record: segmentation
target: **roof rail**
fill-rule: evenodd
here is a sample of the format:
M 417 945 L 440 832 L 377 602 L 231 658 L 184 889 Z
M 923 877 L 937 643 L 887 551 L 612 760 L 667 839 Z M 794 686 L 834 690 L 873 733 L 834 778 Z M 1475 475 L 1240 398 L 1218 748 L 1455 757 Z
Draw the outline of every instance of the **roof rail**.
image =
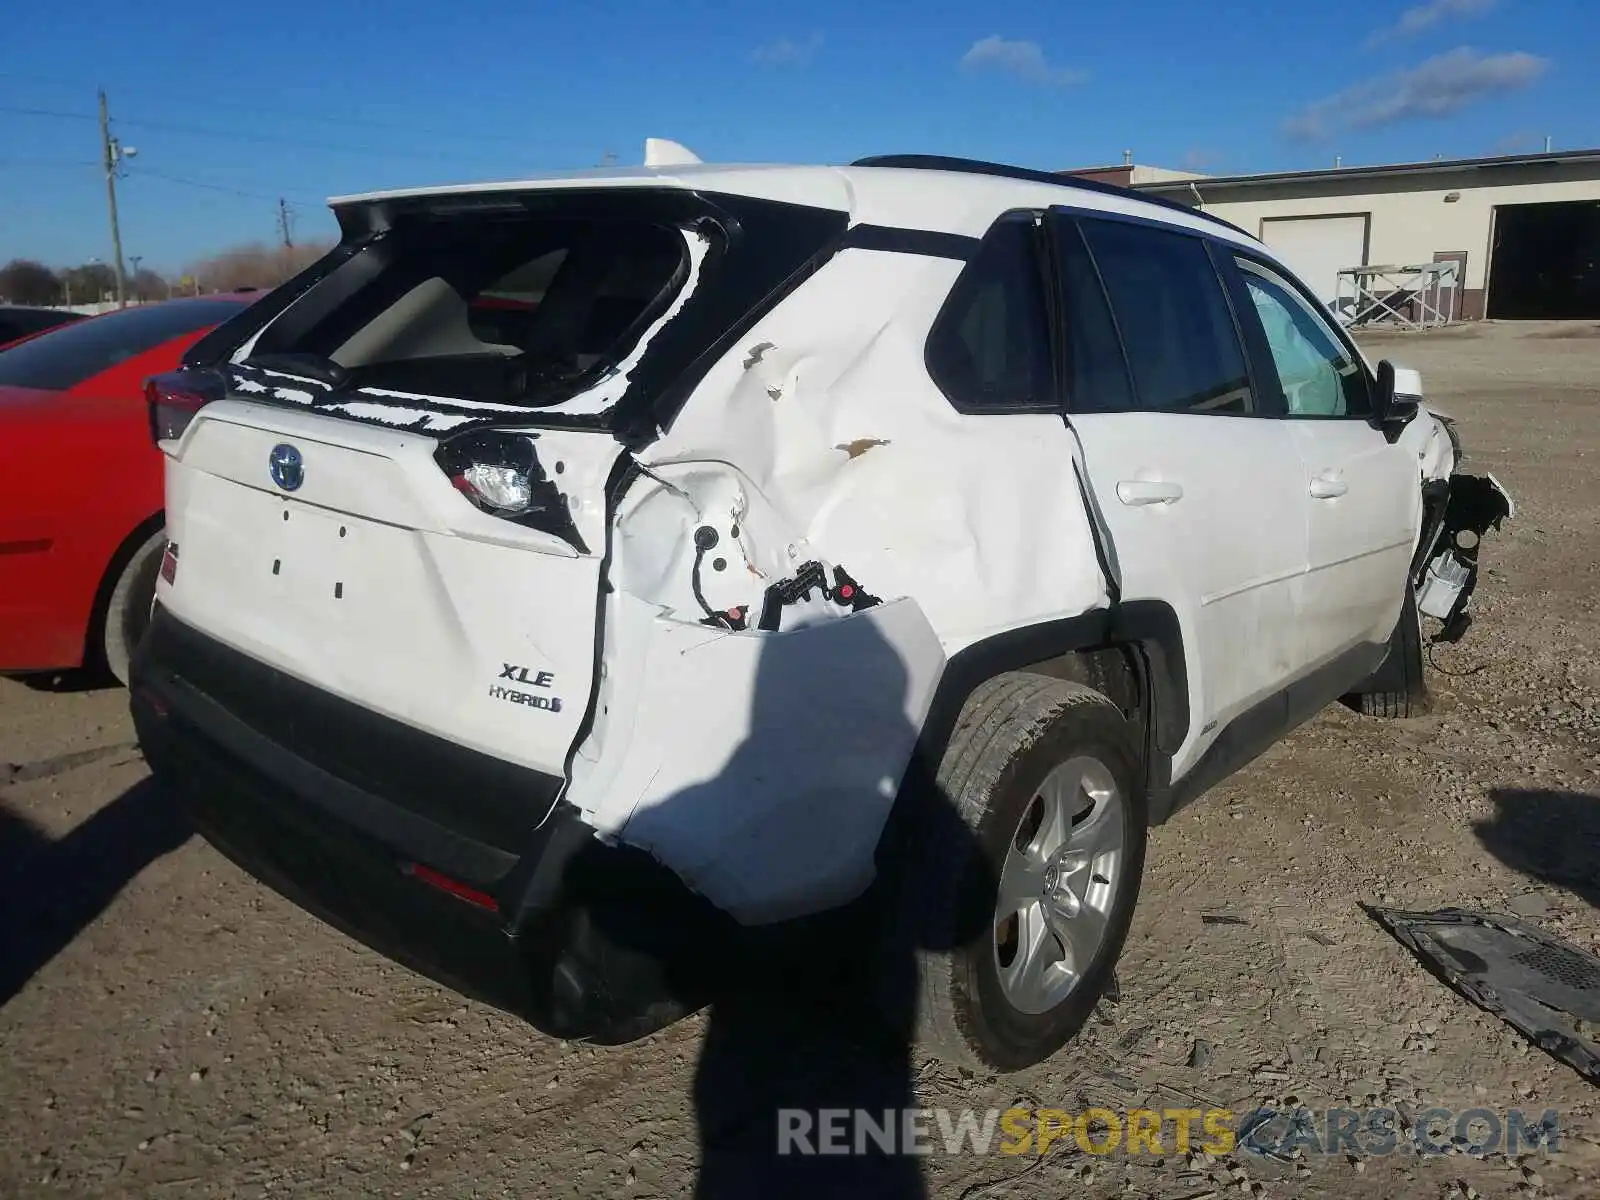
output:
M 980 175 L 1042 183 L 1134 199 L 1162 208 L 1188 213 L 1243 234 L 1251 236 L 1233 223 L 1198 208 L 1129 188 L 1077 176 L 951 156 L 901 154 L 871 156 L 856 160 L 848 165 L 855 166 L 931 170 Z

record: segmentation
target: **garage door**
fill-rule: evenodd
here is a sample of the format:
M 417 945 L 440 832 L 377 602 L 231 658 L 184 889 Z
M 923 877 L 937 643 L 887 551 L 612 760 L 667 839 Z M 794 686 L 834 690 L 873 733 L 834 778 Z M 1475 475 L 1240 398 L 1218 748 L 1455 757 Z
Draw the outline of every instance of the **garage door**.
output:
M 1345 268 L 1365 265 L 1369 214 L 1263 219 L 1262 239 L 1324 303 L 1332 304 L 1338 292 L 1338 272 Z
M 1600 319 L 1600 201 L 1569 202 L 1502 206 L 1496 210 L 1486 315 L 1493 319 Z

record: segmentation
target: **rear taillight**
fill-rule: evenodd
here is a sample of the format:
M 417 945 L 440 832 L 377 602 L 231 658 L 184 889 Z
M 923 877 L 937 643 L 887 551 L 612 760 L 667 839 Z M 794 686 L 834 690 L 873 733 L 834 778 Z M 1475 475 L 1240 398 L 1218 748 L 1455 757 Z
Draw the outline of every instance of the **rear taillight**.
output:
M 582 553 L 589 552 L 572 518 L 568 498 L 540 461 L 533 437 L 522 433 L 490 431 L 469 433 L 440 444 L 434 458 L 453 484 L 473 505 L 486 513 L 555 535 Z M 554 465 L 558 474 L 563 464 Z
M 213 371 L 202 368 L 189 368 L 152 377 L 146 384 L 146 396 L 152 440 L 157 443 L 180 437 L 201 408 L 207 404 L 224 397 L 226 389 L 224 381 Z

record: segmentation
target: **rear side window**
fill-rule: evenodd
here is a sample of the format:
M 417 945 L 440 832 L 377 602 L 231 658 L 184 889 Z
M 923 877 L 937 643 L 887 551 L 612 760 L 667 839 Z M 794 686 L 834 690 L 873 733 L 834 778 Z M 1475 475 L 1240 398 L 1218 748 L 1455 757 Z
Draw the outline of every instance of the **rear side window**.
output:
M 0 306 L 0 346 L 25 336 L 81 319 L 80 314 L 45 310 L 15 309 Z
M 925 359 L 930 375 L 956 408 L 970 413 L 1000 413 L 1059 409 L 1052 376 L 1049 328 L 1043 282 L 1035 249 L 1035 227 L 1031 215 L 1002 218 L 985 236 L 976 254 L 956 282 L 930 333 Z
M 1088 218 L 1080 224 L 1102 278 L 1122 336 L 1136 391 L 1135 406 L 1144 411 L 1244 414 L 1253 410 L 1245 359 L 1222 285 L 1202 239 L 1150 226 Z
M 0 352 L 0 386 L 63 391 L 172 339 L 216 324 L 241 311 L 238 302 L 200 299 L 132 307 L 89 319 L 76 321 Z

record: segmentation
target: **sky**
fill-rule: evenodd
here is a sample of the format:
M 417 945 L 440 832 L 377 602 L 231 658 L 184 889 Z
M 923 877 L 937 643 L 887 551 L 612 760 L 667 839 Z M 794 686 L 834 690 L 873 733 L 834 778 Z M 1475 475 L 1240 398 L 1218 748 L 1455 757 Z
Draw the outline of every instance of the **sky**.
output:
M 814 0 L 806 6 L 764 6 L 696 0 L 497 4 L 280 0 L 271 5 L 111 0 L 36 1 L 7 14 L 0 44 L 0 262 L 26 256 L 60 267 L 111 255 L 96 111 L 97 88 L 106 89 L 115 137 L 134 150 L 117 185 L 125 256 L 167 273 L 229 246 L 278 238 L 278 198 L 288 201 L 295 239 L 331 238 L 326 196 L 386 187 L 510 178 L 532 172 L 640 162 L 646 136 L 680 140 L 708 162 L 842 162 L 875 153 L 947 153 L 1050 169 L 1117 163 L 1128 149 L 1139 163 L 1225 174 L 1468 156 L 1600 146 L 1600 6 L 1583 0 L 1297 0 L 1134 0 L 1023 4 L 990 0 Z

